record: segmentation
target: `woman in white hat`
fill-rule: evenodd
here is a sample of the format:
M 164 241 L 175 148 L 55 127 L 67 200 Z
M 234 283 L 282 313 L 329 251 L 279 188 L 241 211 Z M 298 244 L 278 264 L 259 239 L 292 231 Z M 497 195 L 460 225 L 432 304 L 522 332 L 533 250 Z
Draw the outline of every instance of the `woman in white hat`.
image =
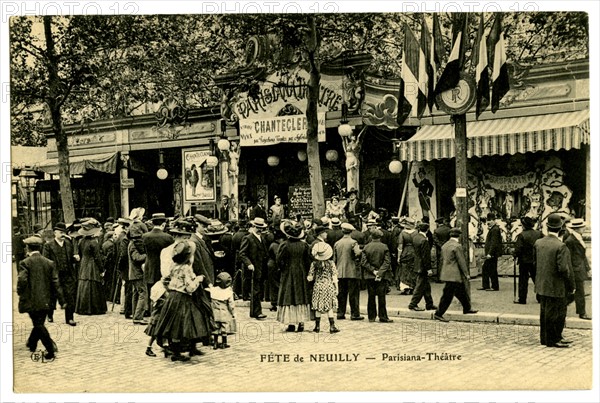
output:
M 336 333 L 340 330 L 335 326 L 334 317 L 334 311 L 337 311 L 337 301 L 338 287 L 337 270 L 335 264 L 332 259 L 333 254 L 333 250 L 331 246 L 324 242 L 317 242 L 312 249 L 312 254 L 315 260 L 311 265 L 307 279 L 310 282 L 314 280 L 314 285 L 312 299 L 312 309 L 315 310 L 315 325 L 314 332 L 320 332 L 320 325 L 321 315 L 326 313 L 328 317 L 330 325 L 330 333 Z

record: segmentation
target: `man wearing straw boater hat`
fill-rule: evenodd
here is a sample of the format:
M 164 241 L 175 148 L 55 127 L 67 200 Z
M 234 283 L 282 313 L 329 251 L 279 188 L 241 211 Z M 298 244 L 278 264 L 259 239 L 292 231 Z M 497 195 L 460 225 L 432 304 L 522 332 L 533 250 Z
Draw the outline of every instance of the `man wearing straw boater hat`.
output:
M 344 222 L 341 226 L 343 233 L 343 237 L 334 244 L 334 258 L 338 271 L 338 284 L 339 288 L 338 297 L 338 306 L 337 319 L 344 320 L 348 302 L 350 304 L 351 320 L 361 320 L 365 318 L 360 315 L 360 304 L 359 300 L 360 294 L 360 287 L 361 271 L 357 261 L 361 254 L 361 250 L 358 242 L 350 236 L 356 230 L 352 224 Z
M 564 242 L 570 250 L 571 256 L 571 260 L 574 276 L 576 290 L 574 295 L 576 307 L 576 312 L 581 319 L 591 320 L 591 317 L 586 313 L 585 292 L 584 286 L 585 282 L 590 275 L 591 268 L 586 255 L 586 247 L 582 235 L 586 227 L 585 221 L 580 218 L 570 220 L 566 225 L 570 232 Z
M 243 238 L 240 248 L 239 257 L 240 261 L 244 264 L 245 268 L 244 282 L 246 287 L 250 289 L 250 318 L 263 319 L 267 317 L 262 313 L 261 302 L 261 291 L 262 275 L 266 273 L 268 257 L 268 246 L 265 239 L 261 234 L 268 226 L 263 217 L 257 217 L 249 222 L 252 226 L 249 230 L 249 234 Z
M 559 214 L 553 213 L 547 217 L 547 227 L 548 235 L 537 240 L 534 245 L 536 268 L 535 292 L 540 296 L 540 343 L 548 347 L 565 348 L 571 346 L 562 340 L 562 333 L 565 323 L 568 297 L 573 295 L 576 288 L 572 273 L 570 253 L 568 248 L 561 240 L 558 234 L 564 224 Z
M 75 303 L 77 294 L 77 273 L 74 264 L 74 249 L 71 240 L 66 237 L 67 226 L 64 223 L 60 222 L 53 227 L 54 233 L 54 239 L 44 244 L 43 251 L 43 256 L 49 259 L 55 263 L 66 304 L 65 313 L 65 323 L 75 327 L 74 314 Z M 54 317 L 52 313 L 55 308 L 55 301 L 51 307 L 51 311 L 48 315 L 49 320 Z

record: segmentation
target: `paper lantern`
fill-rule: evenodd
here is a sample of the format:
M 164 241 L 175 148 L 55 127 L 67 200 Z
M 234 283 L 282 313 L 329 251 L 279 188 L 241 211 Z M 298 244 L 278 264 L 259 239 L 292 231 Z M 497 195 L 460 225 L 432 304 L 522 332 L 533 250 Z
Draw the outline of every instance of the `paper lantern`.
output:
M 339 160 L 338 159 L 338 152 L 335 150 L 328 150 L 326 153 L 326 159 L 331 162 Z
M 277 156 L 270 156 L 267 158 L 267 162 L 269 166 L 274 167 L 279 165 L 279 157 Z
M 349 154 L 346 158 L 346 164 L 345 162 L 346 169 L 350 169 L 355 168 L 358 162 L 356 158 L 353 154 Z
M 400 160 L 394 159 L 389 164 L 389 171 L 394 174 L 399 174 L 402 170 L 402 164 Z
M 228 150 L 230 146 L 230 142 L 226 138 L 222 138 L 218 140 L 217 146 L 220 151 L 224 151 Z
M 159 168 L 156 173 L 157 177 L 161 180 L 165 180 L 168 176 L 168 171 L 164 168 Z
M 218 159 L 216 156 L 212 155 L 210 156 L 208 156 L 206 160 L 207 166 L 213 168 L 217 166 L 218 164 Z
M 307 160 L 307 155 L 306 151 L 302 150 L 299 150 L 297 154 L 297 157 L 299 161 L 303 162 Z
M 352 135 L 353 134 L 353 130 L 351 126 L 347 123 L 343 123 L 338 126 L 338 132 L 340 136 L 344 137 L 348 137 Z

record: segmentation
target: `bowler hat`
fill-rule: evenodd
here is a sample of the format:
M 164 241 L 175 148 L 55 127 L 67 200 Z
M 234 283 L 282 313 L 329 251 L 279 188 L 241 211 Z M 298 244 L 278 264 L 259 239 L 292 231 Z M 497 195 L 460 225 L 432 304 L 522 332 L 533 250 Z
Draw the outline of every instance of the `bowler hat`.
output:
M 67 231 L 66 224 L 62 222 L 59 222 L 54 225 L 53 230 L 57 230 L 59 231 L 66 232 Z
M 297 239 L 302 239 L 304 236 L 304 230 L 302 224 L 298 223 L 299 222 L 289 220 L 285 220 L 280 224 L 280 229 L 288 238 Z
M 522 226 L 526 229 L 532 229 L 535 225 L 535 221 L 532 217 L 526 216 L 525 216 L 520 219 Z
M 490 212 L 491 213 L 488 213 L 486 218 L 488 219 L 486 220 L 495 220 L 496 218 L 495 214 Z
M 547 227 L 550 228 L 555 229 L 559 229 L 563 226 L 563 221 L 560 215 L 555 213 L 553 213 L 548 216 L 547 221 Z
M 351 188 L 351 189 L 347 191 L 346 195 L 348 198 L 351 194 L 358 195 L 358 191 L 354 188 Z

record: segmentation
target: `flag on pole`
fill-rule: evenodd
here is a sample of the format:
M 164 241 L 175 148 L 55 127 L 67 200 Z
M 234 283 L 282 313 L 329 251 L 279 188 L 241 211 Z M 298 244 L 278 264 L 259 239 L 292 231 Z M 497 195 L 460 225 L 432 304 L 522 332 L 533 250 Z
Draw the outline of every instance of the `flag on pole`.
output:
M 476 94 L 476 120 L 484 110 L 489 106 L 490 100 L 490 93 L 487 51 L 486 41 L 484 37 L 484 17 L 482 12 L 480 20 L 474 51 L 473 49 L 473 63 L 476 67 L 476 81 L 477 85 Z
M 468 40 L 467 36 L 467 30 L 468 18 L 466 13 L 460 13 L 460 15 L 455 17 L 453 23 L 453 29 L 454 33 L 453 38 L 453 47 L 447 63 L 435 88 L 435 95 L 456 87 L 458 84 L 462 67 L 464 63 L 464 56 L 466 49 L 466 45 Z
M 419 87 L 425 93 L 427 106 L 429 107 L 429 110 L 431 114 L 434 102 L 434 84 L 435 80 L 434 69 L 434 47 L 432 43 L 432 38 L 426 23 L 424 15 L 421 22 L 421 34 L 420 45 L 421 49 L 419 67 Z
M 494 114 L 498 110 L 500 101 L 510 88 L 509 83 L 508 70 L 505 46 L 504 35 L 502 29 L 502 14 L 497 12 L 489 35 L 487 39 L 488 55 L 488 61 L 492 63 L 492 96 L 491 109 Z
M 434 88 L 437 82 L 438 70 L 444 61 L 445 57 L 445 52 L 442 34 L 438 15 L 437 13 L 433 15 L 433 39 L 431 48 L 432 54 L 432 64 L 433 68 L 434 78 L 431 82 Z M 435 91 L 431 91 L 428 97 L 439 109 L 435 95 Z
M 418 111 L 419 103 L 421 101 L 424 109 L 425 102 L 425 94 L 420 91 L 418 75 L 419 71 L 419 59 L 420 47 L 416 37 L 407 24 L 404 24 L 404 30 L 405 36 L 404 41 L 400 87 L 398 112 L 397 117 L 398 123 L 400 127 L 409 115 L 418 116 Z

